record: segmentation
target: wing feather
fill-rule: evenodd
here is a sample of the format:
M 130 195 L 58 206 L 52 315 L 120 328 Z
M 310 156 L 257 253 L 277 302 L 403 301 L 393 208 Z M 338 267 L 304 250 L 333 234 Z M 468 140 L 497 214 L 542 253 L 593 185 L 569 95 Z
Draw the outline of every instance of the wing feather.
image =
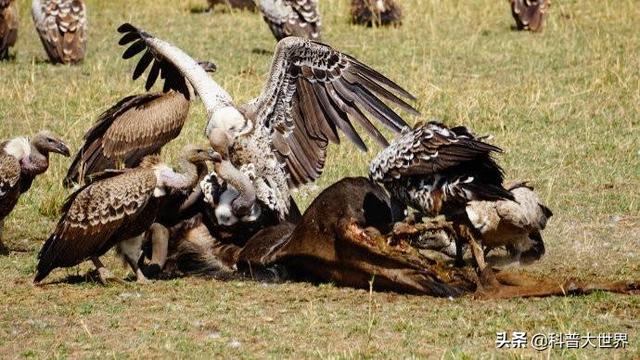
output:
M 152 170 L 146 169 L 137 169 L 101 180 L 84 187 L 72 194 L 63 207 L 64 212 L 54 232 L 45 243 L 38 256 L 36 282 L 45 278 L 53 268 L 73 266 L 93 256 L 100 256 L 114 245 L 113 235 L 127 224 L 132 222 L 145 208 L 152 196 L 156 185 L 156 178 Z
M 412 95 L 388 78 L 354 58 L 339 52 L 324 44 L 290 36 L 278 43 L 268 81 L 260 96 L 246 105 L 258 126 L 265 126 L 273 132 L 285 134 L 283 138 L 289 144 L 290 154 L 280 154 L 285 160 L 288 172 L 304 176 L 300 178 L 292 176 L 292 185 L 296 186 L 315 180 L 322 172 L 328 141 L 339 143 L 338 128 L 359 148 L 366 151 L 366 146 L 350 119 L 354 119 L 379 145 L 389 145 L 372 120 L 374 119 L 396 133 L 407 126 L 406 122 L 393 110 L 382 99 L 412 114 L 419 113 L 403 99 L 415 99 Z M 298 166 L 303 169 L 293 169 Z

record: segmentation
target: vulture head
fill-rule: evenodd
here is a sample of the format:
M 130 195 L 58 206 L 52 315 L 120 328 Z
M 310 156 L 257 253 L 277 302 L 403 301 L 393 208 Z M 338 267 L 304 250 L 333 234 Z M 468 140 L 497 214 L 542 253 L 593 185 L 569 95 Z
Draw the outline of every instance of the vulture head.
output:
M 193 164 L 201 164 L 207 162 L 214 162 L 220 160 L 220 155 L 211 150 L 207 150 L 191 145 L 187 145 L 182 151 L 183 157 L 189 162 Z
M 31 145 L 39 152 L 44 155 L 48 155 L 50 153 L 57 153 L 62 155 L 66 157 L 70 157 L 70 151 L 67 145 L 56 135 L 49 131 L 41 131 L 34 136 L 31 141 Z
M 211 146 L 213 150 L 217 153 L 224 159 L 229 159 L 229 150 L 233 144 L 234 139 L 229 131 L 225 131 L 224 129 L 215 127 L 208 134 L 208 138 Z

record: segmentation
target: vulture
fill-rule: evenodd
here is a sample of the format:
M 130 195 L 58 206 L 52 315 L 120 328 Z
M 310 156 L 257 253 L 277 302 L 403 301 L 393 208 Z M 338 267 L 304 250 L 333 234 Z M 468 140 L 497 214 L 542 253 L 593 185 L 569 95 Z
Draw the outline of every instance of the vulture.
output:
M 510 0 L 512 15 L 516 23 L 516 28 L 519 30 L 529 30 L 535 32 L 541 31 L 543 27 L 546 14 L 550 5 L 550 0 Z
M 75 184 L 82 184 L 93 174 L 122 166 L 129 168 L 135 167 L 145 156 L 159 153 L 163 146 L 179 135 L 187 118 L 191 101 L 194 97 L 193 88 L 180 76 L 176 76 L 167 67 L 155 62 L 152 71 L 165 80 L 163 91 L 129 96 L 122 99 L 100 115 L 94 126 L 89 129 L 84 136 L 84 144 L 77 153 L 63 181 L 65 187 L 71 187 Z M 207 72 L 216 71 L 216 66 L 209 62 L 199 62 L 200 66 Z M 140 66 L 134 70 L 133 79 L 137 79 L 145 68 Z M 154 59 L 150 54 L 139 63 L 146 66 Z M 156 81 L 146 83 L 146 90 L 150 89 Z
M 48 131 L 41 131 L 31 139 L 24 137 L 18 137 L 0 143 L 0 253 L 7 253 L 2 241 L 2 235 L 4 220 L 11 212 L 15 206 L 21 194 L 28 190 L 36 176 L 43 173 L 49 168 L 49 153 L 57 153 L 66 156 L 70 154 L 67 145 L 55 135 Z
M 351 20 L 353 24 L 372 26 L 400 25 L 402 20 L 402 8 L 393 0 L 351 0 Z
M 503 187 L 503 171 L 491 156 L 503 151 L 499 148 L 487 143 L 476 137 L 465 127 L 461 126 L 450 128 L 437 121 L 432 121 L 425 124 L 417 124 L 413 129 L 405 128 L 400 136 L 371 161 L 369 174 L 371 179 L 381 184 L 389 191 L 395 207 L 402 206 L 410 206 L 422 214 L 433 217 L 442 214 L 457 225 L 465 228 L 458 233 L 467 234 L 474 256 L 481 271 L 485 267 L 483 254 L 475 238 L 465 210 L 470 201 L 481 201 L 514 200 L 514 195 Z M 462 262 L 462 244 L 456 242 L 457 261 Z
M 321 25 L 320 14 L 318 8 L 318 0 L 257 0 L 258 7 L 263 15 L 264 20 L 269 26 L 275 38 L 279 41 L 289 36 L 294 36 L 319 41 L 321 36 Z
M 214 150 L 245 174 L 251 174 L 256 200 L 285 219 L 291 207 L 290 189 L 316 180 L 323 171 L 329 142 L 339 143 L 339 129 L 362 150 L 366 151 L 367 147 L 354 127 L 353 120 L 363 127 L 381 146 L 389 144 L 370 118 L 375 119 L 397 134 L 406 125 L 405 121 L 384 102 L 382 98 L 413 114 L 419 113 L 403 99 L 415 99 L 412 95 L 392 81 L 363 63 L 324 44 L 297 37 L 288 37 L 278 42 L 268 80 L 259 96 L 245 104 L 236 104 L 228 93 L 204 72 L 191 57 L 180 49 L 129 24 L 123 24 L 118 30 L 123 33 L 122 44 L 133 43 L 125 53 L 143 52 L 141 63 L 151 54 L 159 62 L 185 77 L 193 87 L 204 103 L 208 118 L 205 132 Z M 238 215 L 249 214 L 253 205 L 242 201 L 232 206 Z
M 55 64 L 76 64 L 80 62 L 85 58 L 87 41 L 87 28 L 86 7 L 83 0 L 32 0 L 32 16 L 38 33 L 50 61 Z
M 137 168 L 103 172 L 95 176 L 94 181 L 78 189 L 67 200 L 62 209 L 63 214 L 54 231 L 45 243 L 38 256 L 37 273 L 34 280 L 37 284 L 47 277 L 52 270 L 62 267 L 71 267 L 90 259 L 97 268 L 100 281 L 104 283 L 114 279 L 98 258 L 115 246 L 135 273 L 138 282 L 146 282 L 146 278 L 138 266 L 144 234 L 154 222 L 162 205 L 161 203 L 166 194 L 173 189 L 191 189 L 197 184 L 198 178 L 197 169 L 203 162 L 214 160 L 213 152 L 189 146 L 182 153 L 179 172 L 175 172 L 167 165 L 161 162 L 158 156 L 147 156 Z
M 522 262 L 529 262 L 539 259 L 545 252 L 545 246 L 540 232 L 545 228 L 548 220 L 553 214 L 551 210 L 543 204 L 530 186 L 523 182 L 512 185 L 508 189 L 513 196 L 514 200 L 505 199 L 494 201 L 470 201 L 465 211 L 473 227 L 480 233 L 482 242 L 487 251 L 497 247 L 506 246 L 510 253 L 518 260 Z
M 223 5 L 231 7 L 229 8 L 234 8 L 244 10 L 255 11 L 256 9 L 254 0 L 208 0 L 208 5 L 207 12 L 213 12 L 216 5 Z
M 14 46 L 17 40 L 19 20 L 17 4 L 17 0 L 0 0 L 0 60 L 8 57 L 9 48 Z

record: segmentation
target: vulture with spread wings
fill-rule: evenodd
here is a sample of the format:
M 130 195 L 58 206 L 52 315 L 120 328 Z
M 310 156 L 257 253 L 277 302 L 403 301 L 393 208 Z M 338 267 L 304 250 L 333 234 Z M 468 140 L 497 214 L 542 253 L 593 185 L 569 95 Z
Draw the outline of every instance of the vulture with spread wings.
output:
M 388 145 L 386 139 L 364 112 L 397 134 L 406 126 L 405 121 L 384 102 L 381 98 L 412 114 L 419 113 L 403 99 L 415 99 L 411 94 L 375 70 L 355 59 L 324 44 L 294 37 L 284 38 L 277 45 L 267 83 L 258 97 L 242 105 L 235 104 L 229 94 L 220 86 L 188 55 L 180 49 L 129 24 L 124 24 L 118 29 L 123 35 L 121 44 L 133 43 L 126 53 L 143 52 L 142 61 L 151 54 L 159 61 L 170 65 L 188 80 L 202 100 L 207 110 L 208 118 L 205 132 L 214 150 L 221 154 L 252 179 L 257 199 L 284 218 L 288 212 L 290 204 L 290 189 L 318 179 L 323 170 L 329 142 L 339 143 L 339 129 L 362 150 L 367 151 L 365 144 L 351 121 L 359 123 L 382 147 Z M 241 217 L 251 210 L 246 206 L 235 208 Z

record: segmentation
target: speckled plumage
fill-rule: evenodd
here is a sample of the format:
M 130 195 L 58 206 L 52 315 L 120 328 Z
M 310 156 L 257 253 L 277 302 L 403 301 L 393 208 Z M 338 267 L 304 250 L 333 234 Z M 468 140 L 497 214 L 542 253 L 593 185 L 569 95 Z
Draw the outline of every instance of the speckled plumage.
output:
M 253 0 L 208 0 L 208 11 L 212 11 L 215 10 L 216 5 L 225 6 L 230 6 L 231 8 L 245 10 L 254 11 L 256 10 L 256 6 Z
M 35 282 L 42 281 L 54 268 L 74 266 L 88 259 L 97 259 L 114 246 L 120 246 L 138 238 L 152 225 L 158 214 L 161 199 L 172 189 L 192 188 L 197 182 L 197 168 L 194 164 L 203 160 L 188 158 L 194 154 L 202 154 L 203 150 L 188 148 L 181 165 L 183 174 L 175 172 L 155 156 L 145 158 L 137 168 L 103 173 L 98 175 L 93 182 L 79 189 L 69 197 L 62 209 L 62 216 L 56 228 L 40 251 Z M 134 249 L 124 252 L 125 257 L 140 280 L 142 276 L 137 267 L 139 252 L 136 254 L 135 246 L 141 246 L 134 240 Z
M 389 145 L 374 123 L 373 118 L 396 133 L 406 125 L 405 121 L 380 99 L 386 100 L 413 114 L 418 112 L 402 99 L 415 99 L 408 92 L 378 72 L 354 58 L 323 44 L 295 37 L 288 37 L 278 43 L 269 75 L 262 92 L 258 97 L 243 105 L 235 105 L 230 95 L 206 74 L 195 67 L 195 61 L 181 50 L 129 24 L 124 24 L 119 29 L 125 40 L 140 39 L 146 44 L 147 52 L 171 64 L 174 71 L 182 73 L 190 82 L 205 104 L 209 118 L 205 132 L 210 139 L 215 129 L 222 130 L 231 138 L 230 161 L 239 169 L 251 165 L 255 174 L 254 183 L 258 199 L 285 218 L 290 204 L 289 189 L 316 180 L 324 169 L 327 147 L 330 142 L 339 143 L 339 129 L 361 149 L 366 151 L 366 147 L 351 121 L 356 120 L 380 145 Z M 139 41 L 130 47 L 139 52 L 145 48 Z
M 83 0 L 33 0 L 32 5 L 32 15 L 36 28 L 49 59 L 52 63 L 75 64 L 82 61 L 85 57 L 87 44 L 87 22 L 86 7 Z
M 479 140 L 463 127 L 449 128 L 439 122 L 430 122 L 423 125 L 418 125 L 413 129 L 405 129 L 402 134 L 375 157 L 370 166 L 370 177 L 375 181 L 384 185 L 391 194 L 394 199 L 427 215 L 433 216 L 450 211 L 460 211 L 470 200 L 494 200 L 513 197 L 502 186 L 503 176 L 500 168 L 491 157 L 491 154 L 501 152 L 499 148 Z
M 321 39 L 321 23 L 320 14 L 318 8 L 318 0 L 258 0 L 257 3 L 265 21 L 269 26 L 277 41 L 289 36 L 296 36 L 318 41 Z
M 551 0 L 510 0 L 512 15 L 516 23 L 516 28 L 519 30 L 529 30 L 535 32 L 541 31 L 544 25 L 545 18 L 551 3 Z
M 18 9 L 16 0 L 0 0 L 0 61 L 8 56 L 9 48 L 14 46 L 17 40 L 19 21 Z

